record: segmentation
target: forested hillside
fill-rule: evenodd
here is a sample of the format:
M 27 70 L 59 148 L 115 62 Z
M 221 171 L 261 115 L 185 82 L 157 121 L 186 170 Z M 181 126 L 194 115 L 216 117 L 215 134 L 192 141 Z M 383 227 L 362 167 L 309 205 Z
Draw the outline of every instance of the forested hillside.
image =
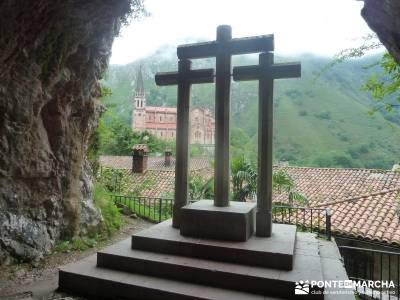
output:
M 274 156 L 277 161 L 288 161 L 292 165 L 332 167 L 352 167 L 389 168 L 399 160 L 400 148 L 400 138 L 399 115 L 395 111 L 389 114 L 375 113 L 372 117 L 368 113 L 373 102 L 367 93 L 360 89 L 365 78 L 378 71 L 376 67 L 370 67 L 378 57 L 372 57 L 345 62 L 318 75 L 330 59 L 308 55 L 302 55 L 297 57 L 278 57 L 276 61 L 302 61 L 302 78 L 275 81 L 274 99 L 275 103 L 275 137 Z M 167 47 L 158 53 L 140 61 L 126 65 L 111 65 L 103 84 L 112 89 L 112 94 L 103 100 L 110 113 L 127 124 L 131 124 L 132 98 L 133 88 L 138 66 L 142 65 L 148 105 L 163 106 L 176 106 L 176 87 L 157 87 L 154 82 L 155 72 L 177 70 L 177 60 L 173 51 Z M 232 127 L 231 146 L 234 157 L 242 153 L 255 162 L 257 155 L 257 117 L 258 111 L 256 82 L 232 83 Z M 206 107 L 214 111 L 214 85 L 196 85 L 192 89 L 192 105 Z M 243 56 L 234 58 L 234 65 L 255 64 L 258 56 Z M 195 62 L 194 66 L 200 68 L 212 66 L 213 60 L 200 60 Z

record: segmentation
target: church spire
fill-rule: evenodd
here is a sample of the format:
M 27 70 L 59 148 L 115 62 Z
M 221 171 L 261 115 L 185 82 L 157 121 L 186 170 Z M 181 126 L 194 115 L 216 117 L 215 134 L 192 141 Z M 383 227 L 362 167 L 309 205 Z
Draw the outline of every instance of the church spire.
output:
M 144 85 L 142 73 L 142 66 L 140 65 L 136 80 L 135 96 L 138 97 L 144 97 L 145 93 L 144 92 Z

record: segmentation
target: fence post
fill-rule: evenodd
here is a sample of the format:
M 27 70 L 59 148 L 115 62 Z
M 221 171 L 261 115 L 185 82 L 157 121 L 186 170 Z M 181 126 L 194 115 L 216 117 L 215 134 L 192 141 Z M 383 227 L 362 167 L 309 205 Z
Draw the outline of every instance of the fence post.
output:
M 331 213 L 332 215 L 330 208 L 327 208 L 326 211 L 326 230 L 327 238 L 330 242 L 331 240 Z
M 160 198 L 159 201 L 159 222 L 163 221 L 162 220 L 162 200 L 164 199 Z

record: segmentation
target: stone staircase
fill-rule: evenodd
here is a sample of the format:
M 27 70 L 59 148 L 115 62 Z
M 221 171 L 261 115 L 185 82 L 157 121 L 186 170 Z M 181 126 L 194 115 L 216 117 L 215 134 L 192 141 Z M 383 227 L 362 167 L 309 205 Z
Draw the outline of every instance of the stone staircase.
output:
M 347 279 L 335 243 L 316 239 L 314 235 L 306 233 L 296 233 L 296 226 L 274 224 L 274 235 L 270 238 L 260 238 L 253 236 L 245 242 L 226 242 L 180 236 L 179 230 L 173 228 L 168 220 L 136 234 L 131 238 L 113 245 L 81 261 L 67 265 L 59 270 L 59 289 L 69 293 L 87 296 L 97 299 L 175 299 L 231 299 L 338 299 L 322 293 L 323 288 L 307 295 L 294 295 L 296 282 L 310 280 Z M 340 299 L 355 299 L 342 294 Z

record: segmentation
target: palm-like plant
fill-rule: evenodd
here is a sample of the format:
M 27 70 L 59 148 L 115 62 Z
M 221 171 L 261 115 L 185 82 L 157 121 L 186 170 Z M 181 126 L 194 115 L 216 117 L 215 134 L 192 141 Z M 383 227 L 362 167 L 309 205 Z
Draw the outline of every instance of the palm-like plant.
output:
M 246 160 L 244 156 L 240 156 L 233 159 L 231 163 L 231 175 L 233 191 L 233 199 L 236 201 L 242 201 L 243 203 L 246 199 L 255 195 L 257 184 L 257 174 L 252 165 Z
M 295 190 L 295 184 L 293 180 L 288 173 L 282 170 L 279 170 L 273 174 L 273 190 L 279 193 L 285 192 L 288 193 L 288 197 L 289 205 L 293 206 L 294 201 L 302 205 L 304 205 L 308 203 L 308 201 L 306 197 L 299 193 Z
M 213 185 L 214 177 L 208 178 L 208 179 L 201 176 L 197 174 L 194 174 L 189 176 L 189 196 L 191 200 L 210 199 L 214 198 L 214 187 Z

